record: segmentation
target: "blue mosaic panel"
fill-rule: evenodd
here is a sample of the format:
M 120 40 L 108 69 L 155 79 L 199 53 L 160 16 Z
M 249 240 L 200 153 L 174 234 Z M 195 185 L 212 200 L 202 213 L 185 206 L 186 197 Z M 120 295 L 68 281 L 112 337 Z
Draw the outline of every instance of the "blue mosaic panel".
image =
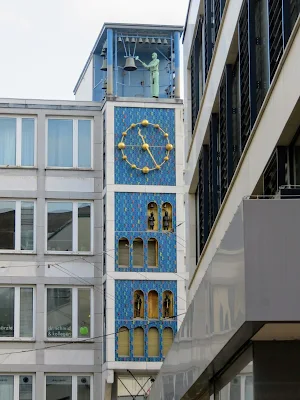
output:
M 130 107 L 115 107 L 115 141 L 115 184 L 140 185 L 152 185 L 175 186 L 176 182 L 175 141 L 175 109 L 140 108 Z M 140 122 L 146 118 L 150 123 L 159 124 L 164 131 L 168 133 L 170 142 L 174 147 L 169 156 L 169 161 L 165 162 L 160 170 L 150 171 L 147 175 L 141 171 L 133 169 L 126 161 L 122 160 L 122 154 L 117 145 L 122 140 L 122 132 L 128 128 L 131 124 Z M 130 163 L 135 164 L 142 169 L 145 165 L 152 169 L 155 165 L 147 151 L 143 151 L 141 147 L 141 139 L 137 133 L 137 127 L 131 129 L 128 133 L 125 139 L 126 146 L 125 153 Z M 162 163 L 166 152 L 165 145 L 167 144 L 166 140 L 158 130 L 151 126 L 145 127 L 140 127 L 142 130 L 142 134 L 149 145 L 154 158 L 158 164 Z
M 167 326 L 173 329 L 174 338 L 177 331 L 177 319 L 163 319 L 163 292 L 167 290 L 172 291 L 174 302 L 173 307 L 174 311 L 174 315 L 177 315 L 177 281 L 163 281 L 115 280 L 115 331 L 118 332 L 121 327 L 126 327 L 129 329 L 130 343 L 130 357 L 118 357 L 118 334 L 115 338 L 115 361 L 163 361 L 163 346 L 162 341 L 163 331 Z M 133 333 L 134 329 L 140 327 L 144 329 L 145 346 L 144 351 L 144 357 L 134 357 L 133 348 Z M 148 315 L 148 293 L 152 290 L 157 290 L 159 297 L 159 320 L 148 320 L 146 316 Z M 151 327 L 157 328 L 159 333 L 159 357 L 148 357 L 148 332 Z M 144 319 L 134 319 L 134 291 L 141 290 L 144 294 Z
M 139 271 L 160 272 L 176 272 L 177 268 L 176 247 L 176 194 L 133 193 L 123 193 L 117 192 L 115 196 L 115 271 Z M 124 237 L 129 240 L 130 260 L 128 268 L 118 267 L 118 251 L 119 239 Z M 144 264 L 141 268 L 133 267 L 133 250 L 132 246 L 134 238 L 141 238 L 144 243 Z M 158 267 L 150 268 L 147 265 L 148 249 L 148 239 L 155 238 L 158 242 Z M 173 212 L 172 219 L 173 231 L 162 231 L 162 224 L 163 210 L 162 205 L 166 202 L 171 203 Z M 148 203 L 155 202 L 158 207 L 158 231 L 147 230 L 148 224 Z

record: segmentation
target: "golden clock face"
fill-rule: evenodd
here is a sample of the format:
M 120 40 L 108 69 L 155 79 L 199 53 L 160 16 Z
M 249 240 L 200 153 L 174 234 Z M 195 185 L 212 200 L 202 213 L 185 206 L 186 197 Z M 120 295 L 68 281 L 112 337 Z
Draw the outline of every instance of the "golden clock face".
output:
M 132 123 L 122 134 L 122 140 L 118 143 L 118 147 L 122 155 L 122 159 L 129 164 L 131 168 L 141 171 L 146 174 L 152 171 L 159 171 L 163 165 L 165 163 L 169 161 L 170 152 L 173 150 L 173 146 L 170 142 L 168 137 L 168 133 L 161 128 L 159 124 L 150 123 L 147 119 L 137 123 Z M 146 165 L 137 165 L 134 159 L 129 159 L 126 153 L 126 138 L 130 135 L 137 135 L 138 142 L 142 150 L 148 154 L 149 160 Z M 151 149 L 156 143 L 148 143 L 146 139 L 145 130 L 141 128 L 147 128 L 148 126 L 152 126 L 155 128 L 156 134 L 164 138 L 165 142 L 165 156 L 161 159 L 156 159 L 152 153 Z

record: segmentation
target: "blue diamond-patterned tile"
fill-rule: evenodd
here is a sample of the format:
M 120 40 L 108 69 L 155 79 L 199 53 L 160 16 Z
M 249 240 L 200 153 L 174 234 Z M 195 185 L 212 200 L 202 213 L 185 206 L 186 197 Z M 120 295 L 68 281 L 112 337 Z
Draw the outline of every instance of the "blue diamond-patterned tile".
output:
M 115 184 L 140 185 L 151 185 L 176 186 L 176 169 L 175 150 L 173 149 L 169 154 L 169 160 L 162 165 L 161 170 L 155 170 L 145 174 L 141 171 L 132 169 L 130 165 L 122 159 L 122 154 L 118 147 L 118 143 L 122 140 L 122 132 L 128 128 L 133 123 L 140 122 L 145 119 L 154 124 L 159 124 L 164 131 L 168 133 L 168 138 L 170 143 L 175 146 L 175 109 L 148 108 L 140 107 L 115 107 L 114 117 L 115 116 L 114 136 L 115 152 Z M 141 138 L 137 135 L 137 127 L 129 130 L 124 140 L 126 146 L 125 153 L 130 163 L 142 168 L 146 166 L 150 168 L 154 167 L 153 161 L 148 153 L 142 150 L 141 145 Z M 150 147 L 155 160 L 158 164 L 162 163 L 166 154 L 165 146 L 168 142 L 163 136 L 162 132 L 151 126 L 145 127 L 140 126 L 142 133 Z

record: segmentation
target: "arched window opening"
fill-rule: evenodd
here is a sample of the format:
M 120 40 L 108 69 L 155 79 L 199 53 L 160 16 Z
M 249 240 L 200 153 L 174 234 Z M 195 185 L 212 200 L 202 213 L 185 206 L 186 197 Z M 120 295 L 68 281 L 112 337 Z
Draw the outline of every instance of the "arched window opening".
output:
M 151 357 L 159 357 L 159 333 L 157 328 L 152 327 L 152 328 L 149 329 L 148 336 L 148 356 Z
M 133 348 L 133 353 L 134 357 L 144 357 L 144 332 L 143 328 L 139 327 L 134 329 Z
M 170 319 L 174 317 L 174 302 L 173 293 L 170 291 L 165 291 L 163 294 L 163 318 L 170 318 Z
M 138 290 L 134 292 L 134 300 L 133 298 L 134 304 L 134 318 L 144 319 L 144 295 L 142 291 L 140 290 Z
M 154 202 L 152 202 L 148 204 L 147 215 L 147 229 L 157 231 L 158 229 L 158 208 L 156 203 Z
M 172 219 L 172 205 L 169 203 L 167 202 L 163 204 L 162 209 L 162 224 L 163 230 L 170 231 L 173 229 Z
M 118 356 L 121 357 L 129 357 L 130 353 L 129 334 L 129 330 L 128 328 L 123 326 L 123 327 L 120 328 L 118 332 Z
M 150 238 L 148 241 L 148 266 L 149 268 L 158 267 L 158 241 L 154 238 Z
M 159 315 L 158 306 L 158 293 L 154 290 L 153 290 L 148 293 L 148 318 L 151 319 L 158 319 L 158 313 Z
M 121 267 L 129 267 L 129 243 L 128 239 L 124 238 L 120 238 L 122 239 L 119 239 L 118 250 L 118 266 Z
M 173 342 L 173 332 L 172 328 L 168 328 L 170 327 L 163 329 L 163 355 L 165 358 Z
M 133 242 L 133 267 L 142 268 L 144 265 L 144 247 L 143 240 L 140 238 L 135 238 Z

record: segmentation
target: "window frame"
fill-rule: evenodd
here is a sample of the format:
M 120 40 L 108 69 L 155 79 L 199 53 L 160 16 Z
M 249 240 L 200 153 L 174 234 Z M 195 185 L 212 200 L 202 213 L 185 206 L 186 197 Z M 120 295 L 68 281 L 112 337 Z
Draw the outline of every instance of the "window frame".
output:
M 45 285 L 45 290 L 44 297 L 45 295 L 44 319 L 44 332 L 45 342 L 72 342 L 76 341 L 81 342 L 93 342 L 94 332 L 94 291 L 92 286 L 81 286 L 59 285 Z M 58 337 L 48 337 L 47 334 L 48 329 L 47 328 L 47 291 L 49 289 L 71 289 L 72 299 L 72 336 L 68 338 Z M 78 321 L 78 289 L 90 289 L 90 338 L 79 337 L 78 334 L 79 330 Z
M 60 116 L 50 115 L 46 117 L 45 135 L 46 133 L 45 144 L 46 142 L 45 151 L 45 159 L 46 169 L 63 170 L 94 170 L 94 156 L 93 151 L 94 145 L 93 147 L 94 141 L 94 117 L 84 117 L 64 116 L 65 117 Z M 48 126 L 49 120 L 72 120 L 72 124 L 73 128 L 72 130 L 73 148 L 73 152 L 72 156 L 73 162 L 73 166 L 69 167 L 57 166 L 48 166 Z M 78 156 L 78 120 L 87 120 L 91 121 L 91 167 L 78 167 L 78 161 L 79 157 Z
M 45 371 L 44 376 L 44 399 L 46 399 L 47 391 L 47 377 L 49 376 L 66 377 L 70 377 L 71 375 L 72 381 L 72 400 L 76 400 L 78 399 L 77 392 L 77 378 L 80 376 L 85 377 L 89 377 L 90 379 L 90 399 L 88 400 L 94 400 L 94 383 L 93 378 L 94 378 L 93 374 L 89 373 L 84 373 L 86 372 L 73 374 L 67 373 L 46 373 Z
M 0 288 L 14 288 L 14 328 L 15 332 L 13 337 L 0 337 L 0 342 L 8 342 L 6 341 L 12 342 L 16 341 L 25 342 L 34 342 L 36 339 L 36 287 L 32 285 L 10 285 L 0 284 Z M 33 290 L 33 311 L 32 309 L 33 314 L 32 318 L 33 318 L 33 337 L 20 337 L 20 288 L 29 288 Z M 9 374 L 4 374 L 7 375 Z
M 16 161 L 15 165 L 4 165 L 0 164 L 0 168 L 4 168 L 5 169 L 9 168 L 36 169 L 37 167 L 37 116 L 28 114 L 29 115 L 1 114 L 1 118 L 7 118 L 16 119 L 16 144 L 15 149 Z M 23 166 L 22 163 L 22 119 L 34 119 L 34 147 L 33 151 L 34 157 L 34 161 L 32 166 Z
M 0 205 L 2 201 L 9 202 L 15 202 L 15 224 L 14 228 L 15 242 L 15 249 L 11 250 L 12 249 L 0 249 L 0 254 L 4 254 L 8 253 L 13 254 L 36 254 L 36 199 L 27 199 L 1 198 Z M 21 210 L 22 202 L 29 202 L 33 203 L 34 207 L 33 220 L 33 250 L 22 250 L 21 247 Z
M 14 391 L 13 396 L 14 400 L 19 400 L 20 380 L 20 376 L 27 375 L 25 376 L 30 376 L 32 379 L 32 400 L 36 400 L 36 381 L 35 377 L 36 377 L 35 373 L 25 373 L 27 372 L 21 373 L 14 373 L 8 372 L 10 373 L 2 372 L 1 371 L 0 376 L 13 376 L 14 378 Z
M 45 211 L 45 254 L 68 254 L 93 255 L 94 251 L 94 200 L 70 200 L 46 199 L 45 204 L 46 204 Z M 72 251 L 48 250 L 48 203 L 72 203 Z M 79 251 L 78 248 L 78 204 L 82 203 L 86 203 L 90 204 L 90 238 L 91 242 L 90 251 Z

